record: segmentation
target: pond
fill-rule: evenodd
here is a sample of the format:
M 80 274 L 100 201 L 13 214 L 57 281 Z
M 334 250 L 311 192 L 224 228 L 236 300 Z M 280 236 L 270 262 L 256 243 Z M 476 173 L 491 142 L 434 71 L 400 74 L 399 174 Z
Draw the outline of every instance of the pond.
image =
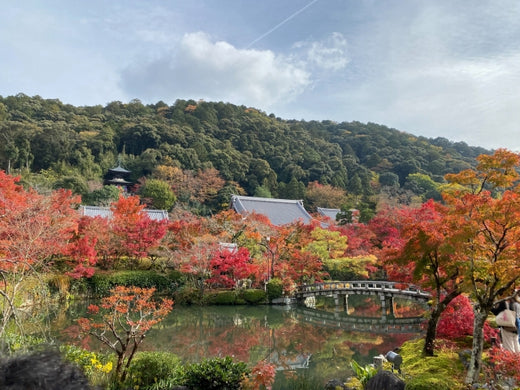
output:
M 327 301 L 320 302 L 319 309 L 294 306 L 219 306 L 191 307 L 175 306 L 171 314 L 149 332 L 140 350 L 173 352 L 187 362 L 196 362 L 205 358 L 230 356 L 237 360 L 252 363 L 265 359 L 276 364 L 277 374 L 274 389 L 296 388 L 298 381 L 318 383 L 322 387 L 329 379 L 336 378 L 343 380 L 353 375 L 349 365 L 352 358 L 362 365 L 371 363 L 374 356 L 386 353 L 401 345 L 405 341 L 420 336 L 422 319 L 418 318 L 425 309 L 411 302 L 396 302 L 392 318 L 381 318 L 379 301 L 378 297 L 350 296 L 348 313 L 340 312 Z M 85 305 L 70 307 L 61 321 L 57 321 L 61 341 L 72 341 L 76 334 L 73 320 L 84 315 Z M 85 344 L 90 343 L 90 348 L 99 349 L 92 340 L 81 340 Z

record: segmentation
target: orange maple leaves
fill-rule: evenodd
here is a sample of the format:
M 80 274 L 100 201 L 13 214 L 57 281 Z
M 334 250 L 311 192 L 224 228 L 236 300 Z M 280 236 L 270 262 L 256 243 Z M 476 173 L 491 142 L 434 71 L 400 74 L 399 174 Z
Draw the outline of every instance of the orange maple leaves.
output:
M 100 306 L 91 304 L 88 309 L 93 316 L 102 315 L 97 320 L 90 318 L 81 318 L 77 321 L 83 333 L 92 335 L 116 353 L 118 357 L 115 375 L 123 381 L 126 375 L 126 371 L 137 349 L 144 339 L 147 332 L 155 325 L 161 321 L 169 314 L 173 307 L 173 299 L 164 299 L 160 302 L 153 299 L 155 288 L 143 288 L 132 286 L 117 286 L 111 290 L 111 295 L 102 299 Z

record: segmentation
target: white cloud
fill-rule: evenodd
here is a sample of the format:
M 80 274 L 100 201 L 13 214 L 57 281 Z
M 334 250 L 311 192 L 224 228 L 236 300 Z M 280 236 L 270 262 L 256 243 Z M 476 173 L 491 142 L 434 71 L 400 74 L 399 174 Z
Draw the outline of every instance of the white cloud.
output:
M 520 61 L 520 52 L 495 57 L 455 59 L 445 58 L 441 61 L 420 67 L 404 62 L 400 69 L 394 68 L 391 72 L 379 74 L 379 78 L 350 89 L 341 98 L 345 105 L 354 108 L 353 116 L 358 119 L 380 123 L 413 133 L 433 137 L 443 136 L 452 140 L 465 141 L 472 145 L 484 145 L 489 148 L 508 147 L 515 150 L 520 150 L 520 142 L 517 137 L 520 112 L 517 108 L 520 100 L 520 91 L 517 87 L 520 83 L 520 70 L 517 65 Z
M 336 71 L 344 68 L 349 64 L 350 60 L 348 53 L 348 46 L 346 38 L 340 33 L 335 32 L 322 41 L 308 41 L 296 43 L 293 47 L 304 52 L 307 62 L 323 69 Z
M 186 98 L 203 99 L 253 105 L 260 108 L 272 108 L 279 102 L 290 100 L 302 92 L 310 83 L 310 74 L 302 67 L 296 65 L 287 58 L 276 54 L 269 50 L 241 50 L 224 41 L 213 42 L 209 35 L 201 32 L 184 34 L 174 51 L 155 60 L 128 68 L 122 75 L 124 89 L 138 97 L 152 100 Z

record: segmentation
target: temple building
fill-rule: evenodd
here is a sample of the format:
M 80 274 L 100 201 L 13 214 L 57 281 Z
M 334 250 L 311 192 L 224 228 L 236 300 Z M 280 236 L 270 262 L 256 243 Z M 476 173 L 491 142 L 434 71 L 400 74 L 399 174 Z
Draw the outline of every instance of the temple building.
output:
M 122 167 L 120 161 L 118 166 L 109 170 L 105 177 L 104 181 L 104 185 L 114 185 L 120 187 L 127 192 L 128 186 L 132 183 L 129 178 L 131 171 L 126 170 Z
M 305 210 L 302 200 L 293 200 L 255 197 L 234 195 L 231 198 L 230 208 L 243 215 L 253 212 L 267 216 L 272 224 L 279 226 L 290 223 L 299 221 L 299 220 L 306 224 L 312 220 L 312 216 Z

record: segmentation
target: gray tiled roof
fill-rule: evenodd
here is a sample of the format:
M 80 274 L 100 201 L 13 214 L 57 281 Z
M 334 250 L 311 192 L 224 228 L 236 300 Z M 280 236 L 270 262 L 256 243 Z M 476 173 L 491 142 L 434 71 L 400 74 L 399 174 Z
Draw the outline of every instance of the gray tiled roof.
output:
M 336 219 L 337 214 L 341 211 L 340 209 L 326 208 L 322 208 L 318 207 L 317 209 L 318 213 L 324 216 L 328 217 L 333 221 L 337 220 Z
M 242 196 L 232 195 L 231 202 L 231 207 L 237 212 L 241 214 L 245 214 L 253 212 L 267 216 L 272 224 L 280 226 L 300 220 L 305 223 L 309 223 L 312 219 L 311 215 L 306 211 L 301 200 L 291 200 Z
M 94 217 L 98 216 L 108 218 L 109 218 L 113 215 L 109 207 L 88 206 L 81 206 L 80 211 L 81 215 L 85 216 Z M 163 220 L 168 219 L 168 214 L 166 210 L 161 210 L 143 209 L 149 215 L 150 219 L 159 221 Z
M 123 173 L 127 174 L 125 173 L 129 173 L 131 172 L 125 169 L 119 165 L 116 167 L 109 170 L 112 172 Z

